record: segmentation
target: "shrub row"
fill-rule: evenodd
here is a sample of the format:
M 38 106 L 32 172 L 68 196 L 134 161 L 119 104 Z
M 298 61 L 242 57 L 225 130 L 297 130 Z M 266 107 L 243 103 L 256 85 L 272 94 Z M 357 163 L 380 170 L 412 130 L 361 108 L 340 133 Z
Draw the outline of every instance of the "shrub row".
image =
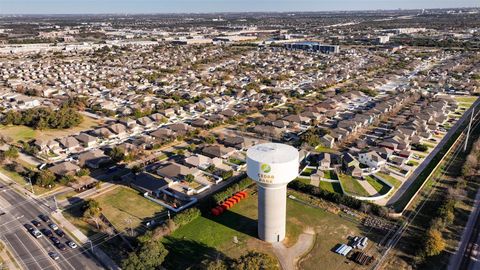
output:
M 201 211 L 197 208 L 189 208 L 178 214 L 173 217 L 173 222 L 174 220 L 175 225 L 179 227 L 185 225 L 189 223 L 195 219 L 201 216 Z
M 251 179 L 247 178 L 245 178 L 232 186 L 221 192 L 216 193 L 212 198 L 213 198 L 214 205 L 220 204 L 221 203 L 225 200 L 232 196 L 234 194 L 245 189 L 253 183 Z

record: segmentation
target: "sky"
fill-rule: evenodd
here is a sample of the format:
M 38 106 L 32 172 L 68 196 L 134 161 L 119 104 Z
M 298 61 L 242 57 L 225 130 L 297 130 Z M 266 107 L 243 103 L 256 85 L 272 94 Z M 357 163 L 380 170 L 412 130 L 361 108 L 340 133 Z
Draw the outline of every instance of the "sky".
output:
M 346 10 L 405 9 L 438 8 L 471 7 L 480 7 L 480 0 L 0 0 L 0 14 L 75 14 L 98 13 L 201 13 L 218 12 L 275 11 L 279 12 L 290 11 L 321 11 Z

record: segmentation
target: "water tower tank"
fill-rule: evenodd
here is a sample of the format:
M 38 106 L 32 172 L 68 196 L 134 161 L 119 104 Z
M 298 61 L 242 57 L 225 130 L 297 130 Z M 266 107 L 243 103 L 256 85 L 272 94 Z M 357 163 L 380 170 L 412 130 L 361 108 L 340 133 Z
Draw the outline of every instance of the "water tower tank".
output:
M 286 209 L 286 190 L 287 184 L 298 176 L 299 160 L 299 154 L 297 149 L 291 146 L 285 144 L 271 143 L 266 143 L 253 146 L 247 152 L 247 175 L 252 179 L 257 182 L 258 188 L 258 232 L 260 239 L 269 242 L 277 242 L 282 241 L 285 237 Z

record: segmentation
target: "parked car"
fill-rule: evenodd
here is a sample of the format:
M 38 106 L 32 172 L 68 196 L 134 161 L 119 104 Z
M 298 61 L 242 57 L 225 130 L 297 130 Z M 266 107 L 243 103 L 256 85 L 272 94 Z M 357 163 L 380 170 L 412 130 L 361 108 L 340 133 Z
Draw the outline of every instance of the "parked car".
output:
M 41 226 L 41 223 L 35 219 L 31 221 L 32 224 L 37 227 Z
M 60 237 L 66 236 L 65 235 L 65 234 L 61 229 L 57 229 L 56 231 L 55 229 L 55 233 Z
M 52 236 L 51 238 L 50 236 L 50 239 L 53 243 L 57 245 L 58 243 L 59 245 L 60 241 L 57 237 Z
M 77 244 L 75 242 L 71 241 L 67 241 L 66 243 L 69 247 L 73 249 L 77 248 Z
M 42 233 L 37 229 L 34 228 L 34 229 L 29 232 L 36 238 L 38 238 L 42 237 Z
M 44 235 L 48 237 L 52 237 L 53 235 L 52 231 L 48 229 L 42 229 L 41 231 Z
M 58 254 L 59 253 L 53 252 L 49 252 L 48 255 L 54 260 L 58 260 L 60 258 Z
M 62 251 L 65 251 L 66 250 L 66 246 L 62 243 L 59 243 L 55 246 Z
M 47 216 L 43 214 L 40 214 L 39 217 L 42 221 L 46 222 L 50 222 L 50 218 Z
M 32 224 L 26 223 L 28 224 L 24 224 L 24 227 L 30 232 L 34 230 L 36 228 L 31 225 Z

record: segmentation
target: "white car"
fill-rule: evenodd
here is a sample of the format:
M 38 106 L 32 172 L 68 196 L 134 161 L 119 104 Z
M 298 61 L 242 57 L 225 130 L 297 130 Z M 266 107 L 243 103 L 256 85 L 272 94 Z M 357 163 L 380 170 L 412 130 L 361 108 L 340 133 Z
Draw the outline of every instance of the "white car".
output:
M 34 228 L 33 230 L 30 230 L 30 232 L 35 238 L 39 238 L 43 236 L 43 235 L 39 230 Z
M 77 244 L 76 243 L 72 241 L 68 241 L 66 244 L 71 248 L 73 249 L 77 248 Z
M 54 229 L 54 231 L 59 229 L 57 225 L 52 223 L 48 225 L 53 231 Z

